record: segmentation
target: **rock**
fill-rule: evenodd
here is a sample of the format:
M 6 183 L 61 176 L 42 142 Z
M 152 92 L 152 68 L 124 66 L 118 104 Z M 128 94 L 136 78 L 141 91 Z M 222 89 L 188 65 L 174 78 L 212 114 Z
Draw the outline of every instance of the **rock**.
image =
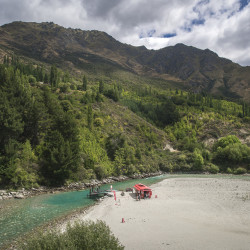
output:
M 0 190 L 0 195 L 6 195 L 7 191 L 6 193 L 6 190 Z
M 14 197 L 11 195 L 5 195 L 1 197 L 4 199 L 5 200 L 6 199 L 10 199 Z
M 18 194 L 14 196 L 14 198 L 19 199 L 24 199 L 25 198 L 24 195 L 20 194 Z

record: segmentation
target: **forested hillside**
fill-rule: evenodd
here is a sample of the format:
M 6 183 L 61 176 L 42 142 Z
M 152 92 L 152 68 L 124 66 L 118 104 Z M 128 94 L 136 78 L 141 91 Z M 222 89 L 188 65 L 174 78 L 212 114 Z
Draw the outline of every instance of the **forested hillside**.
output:
M 42 185 L 57 186 L 72 182 L 88 180 L 94 178 L 101 179 L 108 176 L 129 175 L 136 173 L 154 172 L 160 170 L 171 172 L 212 172 L 244 173 L 250 170 L 250 132 L 249 127 L 250 117 L 250 107 L 244 102 L 231 102 L 221 99 L 216 99 L 204 93 L 196 93 L 173 89 L 171 83 L 166 82 L 163 86 L 158 80 L 152 80 L 144 83 L 142 78 L 134 78 L 130 81 L 122 81 L 120 77 L 111 79 L 107 77 L 93 78 L 82 74 L 74 75 L 53 65 L 28 63 L 13 55 L 6 54 L 0 68 L 0 125 L 1 129 L 0 138 L 0 186 L 16 188 L 23 187 L 28 188 Z
M 101 76 L 105 75 L 108 76 L 114 72 L 120 70 L 138 75 L 142 77 L 156 77 L 160 79 L 177 82 L 183 89 L 199 92 L 204 91 L 214 95 L 226 97 L 230 99 L 236 99 L 240 98 L 248 102 L 250 98 L 250 67 L 243 67 L 225 58 L 221 58 L 215 53 L 208 49 L 202 50 L 182 44 L 171 46 L 158 50 L 149 50 L 143 46 L 137 47 L 121 43 L 106 33 L 94 30 L 94 31 L 66 28 L 50 22 L 39 23 L 25 22 L 14 22 L 0 27 L 0 52 L 8 50 L 22 56 L 48 64 L 56 64 L 65 69 L 76 71 L 88 71 L 88 73 Z

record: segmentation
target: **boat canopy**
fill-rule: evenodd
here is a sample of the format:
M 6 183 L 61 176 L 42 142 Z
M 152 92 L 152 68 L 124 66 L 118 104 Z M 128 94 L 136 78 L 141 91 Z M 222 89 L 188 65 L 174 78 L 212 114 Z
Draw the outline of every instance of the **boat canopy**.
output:
M 150 191 L 152 192 L 152 189 L 148 187 L 143 184 L 139 183 L 139 184 L 134 185 L 134 188 L 138 191 L 142 191 L 144 192 L 147 191 L 145 192 Z

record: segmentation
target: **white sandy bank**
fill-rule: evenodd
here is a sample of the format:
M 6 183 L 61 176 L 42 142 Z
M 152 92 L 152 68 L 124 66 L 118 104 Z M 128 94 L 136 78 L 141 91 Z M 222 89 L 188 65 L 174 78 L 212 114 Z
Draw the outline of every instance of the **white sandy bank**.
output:
M 109 225 L 112 231 L 119 239 L 126 249 L 134 249 L 138 250 L 143 249 L 196 249 L 227 250 L 250 249 L 250 181 L 239 180 L 200 178 L 177 178 L 175 179 L 167 179 L 159 183 L 152 186 L 153 191 L 153 195 L 151 199 L 137 201 L 127 192 L 123 198 L 118 192 L 116 202 L 111 198 L 107 198 L 98 205 L 93 207 L 84 215 L 79 215 L 76 220 L 103 220 Z M 124 224 L 122 218 L 126 219 Z

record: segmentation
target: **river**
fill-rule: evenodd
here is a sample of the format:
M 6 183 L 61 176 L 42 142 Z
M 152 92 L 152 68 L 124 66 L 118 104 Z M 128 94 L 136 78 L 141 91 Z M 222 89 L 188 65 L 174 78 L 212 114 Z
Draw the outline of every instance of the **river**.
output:
M 46 194 L 21 200 L 8 200 L 0 201 L 0 247 L 7 243 L 12 241 L 18 237 L 54 219 L 71 213 L 75 210 L 94 204 L 94 200 L 87 197 L 89 190 L 81 190 L 83 191 L 64 192 L 56 194 Z M 137 183 L 142 182 L 146 185 L 151 185 L 158 182 L 167 177 L 166 175 L 152 177 L 145 179 L 137 179 L 114 183 L 112 185 L 115 190 L 123 190 L 128 187 L 131 187 Z M 110 184 L 100 186 L 102 190 L 108 189 L 110 188 Z
M 55 219 L 73 212 L 78 209 L 84 208 L 95 203 L 94 200 L 87 197 L 89 190 L 87 190 L 69 192 L 65 192 L 54 194 L 46 194 L 21 200 L 6 200 L 0 201 L 0 247 L 6 244 L 38 227 L 43 225 Z M 177 175 L 172 174 L 170 175 L 164 175 L 142 179 L 136 179 L 120 182 L 112 183 L 113 189 L 120 190 L 124 190 L 128 187 L 131 187 L 140 182 L 146 185 L 151 185 L 167 178 L 189 177 L 204 178 L 237 178 L 250 181 L 250 176 L 217 175 L 191 175 L 193 174 Z M 101 190 L 110 189 L 110 184 L 101 185 Z

